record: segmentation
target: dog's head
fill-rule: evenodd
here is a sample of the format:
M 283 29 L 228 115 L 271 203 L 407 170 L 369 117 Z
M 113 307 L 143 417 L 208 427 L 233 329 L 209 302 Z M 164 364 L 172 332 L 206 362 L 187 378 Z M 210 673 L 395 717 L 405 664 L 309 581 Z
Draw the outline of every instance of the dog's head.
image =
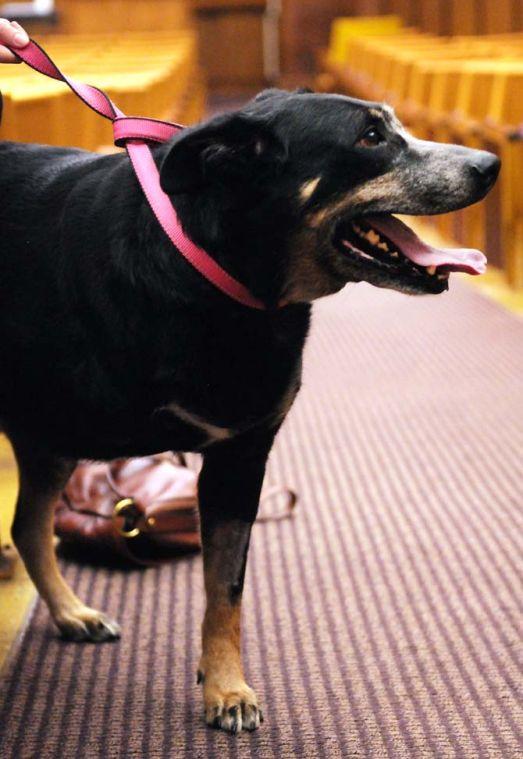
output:
M 499 170 L 499 160 L 491 153 L 415 139 L 404 129 L 389 107 L 336 95 L 266 90 L 240 111 L 220 116 L 181 133 L 164 160 L 161 172 L 162 188 L 171 195 L 189 235 L 214 255 L 258 295 L 276 302 L 281 298 L 291 302 L 308 301 L 340 289 L 345 283 L 362 281 L 411 293 L 438 293 L 448 288 L 448 272 L 458 270 L 480 273 L 484 268 L 484 257 L 475 250 L 438 250 L 424 244 L 412 231 L 390 214 L 423 215 L 443 213 L 463 208 L 483 198 L 494 184 Z

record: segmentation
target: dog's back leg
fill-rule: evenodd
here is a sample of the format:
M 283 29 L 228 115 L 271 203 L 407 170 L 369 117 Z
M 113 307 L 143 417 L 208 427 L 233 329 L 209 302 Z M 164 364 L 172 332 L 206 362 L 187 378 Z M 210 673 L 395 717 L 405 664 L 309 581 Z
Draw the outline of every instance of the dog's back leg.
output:
M 69 587 L 60 573 L 53 545 L 53 520 L 56 501 L 75 466 L 75 462 L 66 461 L 29 451 L 14 444 L 15 453 L 19 468 L 20 486 L 12 532 L 14 541 L 23 559 L 27 569 L 39 593 L 47 604 L 54 620 L 65 638 L 98 642 L 111 639 L 119 636 L 119 626 L 103 614 L 88 607 L 80 601 Z

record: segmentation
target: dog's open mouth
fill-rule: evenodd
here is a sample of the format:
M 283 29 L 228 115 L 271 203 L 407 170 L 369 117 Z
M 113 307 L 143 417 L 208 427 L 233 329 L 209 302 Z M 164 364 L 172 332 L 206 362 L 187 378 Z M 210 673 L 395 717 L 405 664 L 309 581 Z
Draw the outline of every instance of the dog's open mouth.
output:
M 486 258 L 479 250 L 469 249 L 436 248 L 424 242 L 404 223 L 390 214 L 360 217 L 339 226 L 334 240 L 337 249 L 364 265 L 376 267 L 392 275 L 398 275 L 414 279 L 435 277 L 443 285 L 447 282 L 450 272 L 459 271 L 475 275 L 483 274 L 486 269 Z

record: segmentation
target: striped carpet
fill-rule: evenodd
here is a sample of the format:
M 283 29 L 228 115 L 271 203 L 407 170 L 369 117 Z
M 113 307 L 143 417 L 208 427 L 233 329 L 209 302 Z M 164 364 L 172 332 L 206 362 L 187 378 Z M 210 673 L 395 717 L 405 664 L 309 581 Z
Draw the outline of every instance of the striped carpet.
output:
M 448 295 L 417 300 L 360 286 L 318 304 L 308 349 L 303 391 L 278 441 L 269 466 L 269 481 L 293 485 L 303 496 L 295 520 L 255 526 L 245 592 L 245 660 L 249 678 L 262 700 L 267 721 L 257 733 L 231 737 L 205 728 L 195 678 L 203 602 L 200 557 L 142 572 L 94 571 L 67 564 L 64 572 L 84 599 L 113 613 L 123 624 L 124 636 L 117 645 L 83 646 L 59 642 L 42 606 L 38 604 L 5 674 L 0 696 L 0 756 L 4 759 L 175 757 L 357 757 L 513 758 L 523 756 L 521 609 L 523 599 L 521 577 L 523 461 L 523 323 L 457 281 Z

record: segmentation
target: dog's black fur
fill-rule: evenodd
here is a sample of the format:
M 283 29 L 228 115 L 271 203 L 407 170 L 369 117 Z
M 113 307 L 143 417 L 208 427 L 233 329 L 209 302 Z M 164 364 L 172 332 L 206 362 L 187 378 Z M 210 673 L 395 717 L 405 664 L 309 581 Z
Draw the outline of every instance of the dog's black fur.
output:
M 3 360 L 0 378 L 0 417 L 8 430 L 65 457 L 102 458 L 137 455 L 170 448 L 193 450 L 205 443 L 206 435 L 165 409 L 171 401 L 214 424 L 242 431 L 268 420 L 295 373 L 308 323 L 308 304 L 262 314 L 235 304 L 202 279 L 172 247 L 149 210 L 125 156 L 96 157 L 78 151 L 6 144 L 0 145 L 0 227 L 3 241 L 0 259 L 0 342 Z M 259 238 L 253 237 L 252 244 L 236 252 L 245 259 L 262 254 Z M 238 225 L 244 225 L 244 210 L 237 211 Z M 160 162 L 167 149 L 159 149 L 156 154 Z
M 76 458 L 107 458 L 136 455 L 167 448 L 196 449 L 203 443 L 202 434 L 165 409 L 172 402 L 214 424 L 243 432 L 260 425 L 275 424 L 277 403 L 297 381 L 302 350 L 309 323 L 310 307 L 306 302 L 260 313 L 232 302 L 207 283 L 175 251 L 148 208 L 126 155 L 99 156 L 68 149 L 0 143 L 0 344 L 3 357 L 0 376 L 0 417 L 7 430 L 59 455 Z M 189 235 L 270 306 L 276 305 L 292 278 L 296 257 L 311 253 L 294 249 L 311 207 L 320 208 L 405 161 L 406 180 L 415 167 L 402 138 L 389 127 L 388 142 L 373 148 L 355 148 L 357 138 L 376 122 L 369 105 L 338 96 L 268 92 L 240 113 L 216 118 L 206 126 L 193 128 L 154 152 L 167 188 Z M 412 181 L 412 200 L 387 197 L 348 210 L 354 215 L 376 210 L 428 213 L 467 204 L 482 196 L 489 187 L 478 172 L 475 185 L 464 176 L 458 199 L 445 178 L 436 196 L 438 177 L 424 175 L 424 166 Z M 330 244 L 329 229 L 318 242 L 316 256 L 323 259 L 330 291 L 361 276 L 343 261 L 332 263 L 321 247 Z M 445 158 L 466 172 L 482 154 L 456 149 Z M 300 185 L 316 175 L 322 178 L 310 207 L 299 202 Z
M 0 424 L 12 441 L 22 470 L 35 492 L 59 490 L 58 462 L 135 456 L 169 449 L 204 451 L 204 465 L 200 485 L 203 537 L 211 542 L 216 527 L 239 520 L 248 529 L 238 543 L 245 551 L 249 524 L 254 520 L 266 459 L 274 437 L 299 388 L 302 351 L 309 327 L 311 300 L 339 289 L 349 281 L 362 281 L 412 292 L 441 292 L 447 284 L 404 266 L 395 271 L 352 259 L 335 245 L 340 228 L 352 218 L 375 212 L 437 213 L 469 205 L 485 195 L 498 173 L 497 159 L 485 153 L 415 141 L 406 134 L 388 109 L 340 96 L 267 91 L 241 110 L 189 129 L 154 151 L 164 189 L 170 194 L 187 234 L 268 305 L 266 312 L 249 309 L 230 300 L 197 274 L 171 245 L 148 208 L 126 155 L 100 156 L 72 149 L 0 143 Z M 232 604 L 242 583 L 244 561 L 237 555 L 223 575 Z M 21 546 L 31 516 L 17 517 L 14 534 Z M 54 614 L 63 631 L 77 635 L 63 615 Z M 30 460 L 42 461 L 37 473 L 31 474 Z M 282 298 L 289 304 L 276 308 Z M 84 636 L 97 638 L 91 629 Z

